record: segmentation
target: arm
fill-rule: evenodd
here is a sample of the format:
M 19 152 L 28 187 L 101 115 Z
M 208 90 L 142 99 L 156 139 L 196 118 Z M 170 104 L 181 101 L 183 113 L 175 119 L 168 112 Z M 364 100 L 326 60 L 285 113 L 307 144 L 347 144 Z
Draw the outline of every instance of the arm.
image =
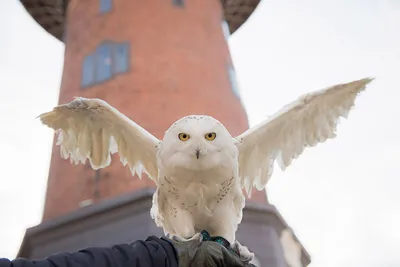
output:
M 0 259 L 0 267 L 178 267 L 176 255 L 173 245 L 167 241 L 154 237 L 150 237 L 145 241 L 136 241 L 131 244 L 118 245 L 108 248 L 88 248 L 72 253 L 62 253 L 53 255 L 41 260 L 15 259 L 16 260 Z

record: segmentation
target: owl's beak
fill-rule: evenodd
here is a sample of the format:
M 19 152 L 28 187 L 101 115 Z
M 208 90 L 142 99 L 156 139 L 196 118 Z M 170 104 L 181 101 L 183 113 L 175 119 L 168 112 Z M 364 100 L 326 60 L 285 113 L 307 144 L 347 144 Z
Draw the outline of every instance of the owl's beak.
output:
M 199 159 L 200 155 L 200 150 L 198 149 L 195 150 L 196 158 Z

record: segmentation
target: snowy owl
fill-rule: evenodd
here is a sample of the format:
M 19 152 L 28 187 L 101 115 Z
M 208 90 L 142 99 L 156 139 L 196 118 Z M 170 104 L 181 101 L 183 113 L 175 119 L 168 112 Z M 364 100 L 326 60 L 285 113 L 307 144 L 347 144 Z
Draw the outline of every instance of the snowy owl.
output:
M 92 168 L 97 169 L 107 167 L 111 161 L 111 154 L 118 152 L 123 166 L 128 165 L 132 173 L 141 177 L 143 171 L 155 182 L 157 189 L 153 196 L 153 205 L 150 212 L 158 227 L 162 227 L 166 234 L 182 240 L 197 238 L 202 230 L 208 231 L 211 235 L 223 237 L 238 249 L 242 248 L 243 255 L 251 259 L 253 255 L 235 240 L 235 233 L 242 219 L 242 211 L 245 205 L 244 188 L 249 196 L 253 187 L 263 190 L 271 176 L 275 160 L 283 170 L 308 147 L 335 137 L 336 127 L 340 117 L 346 117 L 354 104 L 356 97 L 372 79 L 367 78 L 345 84 L 341 84 L 305 95 L 280 110 L 265 121 L 234 138 L 218 120 L 206 115 L 192 115 L 184 117 L 175 122 L 166 132 L 161 141 L 104 101 L 99 99 L 76 98 L 69 103 L 55 107 L 52 111 L 39 116 L 42 122 L 58 132 L 58 143 L 63 158 L 70 158 L 71 163 L 85 163 L 88 158 Z

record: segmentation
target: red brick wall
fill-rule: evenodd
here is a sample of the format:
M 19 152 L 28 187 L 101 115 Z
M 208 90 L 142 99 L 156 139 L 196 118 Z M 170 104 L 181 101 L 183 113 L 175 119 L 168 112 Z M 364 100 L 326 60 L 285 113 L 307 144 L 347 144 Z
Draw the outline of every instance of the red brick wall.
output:
M 111 12 L 104 14 L 99 13 L 99 0 L 70 0 L 65 39 L 66 46 L 64 68 L 59 103 L 70 102 L 74 96 L 95 97 L 105 100 L 159 138 L 163 137 L 164 131 L 176 120 L 188 114 L 205 114 L 213 116 L 226 125 L 233 135 L 239 134 L 248 127 L 246 114 L 239 100 L 232 91 L 227 72 L 227 66 L 231 61 L 229 51 L 221 28 L 222 12 L 219 0 L 187 0 L 183 8 L 175 7 L 170 0 L 152 0 L 138 1 L 114 0 Z M 79 208 L 79 203 L 86 199 L 93 199 L 95 171 L 82 165 L 75 166 L 70 164 L 68 160 L 61 159 L 58 146 L 53 148 L 45 207 L 43 218 L 45 220 L 65 214 Z M 93 52 L 100 43 L 106 40 L 121 42 L 130 41 L 130 71 L 98 85 L 81 89 L 82 62 L 86 55 Z M 101 174 L 109 177 L 101 180 L 99 184 L 100 200 L 109 198 L 153 185 L 148 178 L 140 180 L 131 176 L 130 172 L 115 158 L 110 167 L 101 170 Z M 253 199 L 260 201 L 265 200 L 264 193 L 253 194 Z

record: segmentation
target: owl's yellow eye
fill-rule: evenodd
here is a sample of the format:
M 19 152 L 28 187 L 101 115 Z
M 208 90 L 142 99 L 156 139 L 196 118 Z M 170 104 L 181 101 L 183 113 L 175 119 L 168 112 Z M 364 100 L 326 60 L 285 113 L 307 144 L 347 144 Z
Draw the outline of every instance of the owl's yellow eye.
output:
M 214 132 L 210 133 L 207 133 L 205 136 L 206 139 L 210 141 L 213 141 L 216 137 L 216 133 Z
M 185 133 L 179 133 L 178 138 L 182 141 L 188 141 L 186 140 L 190 139 L 190 135 L 189 135 Z

